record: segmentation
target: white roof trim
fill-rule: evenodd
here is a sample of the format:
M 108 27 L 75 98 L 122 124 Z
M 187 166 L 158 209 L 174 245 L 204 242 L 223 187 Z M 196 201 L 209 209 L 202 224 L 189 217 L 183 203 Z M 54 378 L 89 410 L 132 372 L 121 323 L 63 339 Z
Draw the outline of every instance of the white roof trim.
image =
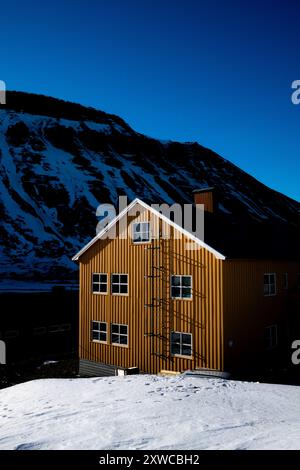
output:
M 123 210 L 102 230 L 88 243 L 72 258 L 73 261 L 77 261 L 83 253 L 89 249 L 96 241 L 102 238 L 102 236 L 128 212 L 137 204 L 141 205 L 145 209 L 150 211 L 156 216 L 173 227 L 201 247 L 207 249 L 211 253 L 218 259 L 225 260 L 225 256 L 220 253 L 216 250 L 211 247 L 201 240 L 196 237 L 186 230 L 179 225 L 169 219 L 158 211 L 142 201 L 140 199 L 136 198 Z

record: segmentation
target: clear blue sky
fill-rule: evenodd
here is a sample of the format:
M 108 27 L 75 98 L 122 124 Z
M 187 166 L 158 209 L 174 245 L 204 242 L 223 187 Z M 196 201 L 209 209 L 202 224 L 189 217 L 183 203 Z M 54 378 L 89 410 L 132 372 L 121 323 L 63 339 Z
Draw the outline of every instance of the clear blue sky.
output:
M 300 78 L 300 0 L 99 0 L 21 1 L 11 0 L 1 5 L 1 79 L 7 82 L 8 88 L 45 94 L 78 102 L 120 115 L 137 131 L 159 138 L 183 141 L 196 141 L 216 151 L 273 188 L 300 200 L 300 152 L 299 148 L 300 122 L 300 107 L 291 104 L 291 82 Z

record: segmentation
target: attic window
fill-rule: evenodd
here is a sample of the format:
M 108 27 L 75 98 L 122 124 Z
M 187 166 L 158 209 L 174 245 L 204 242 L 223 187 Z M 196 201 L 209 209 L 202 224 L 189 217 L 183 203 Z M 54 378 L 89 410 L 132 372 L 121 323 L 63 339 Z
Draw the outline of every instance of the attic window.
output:
M 149 242 L 150 240 L 150 223 L 148 222 L 141 222 L 137 223 L 133 223 L 133 234 L 132 239 L 133 237 L 133 243 L 142 243 Z
M 272 296 L 276 295 L 276 274 L 274 273 L 267 273 L 265 274 L 264 275 L 264 296 Z

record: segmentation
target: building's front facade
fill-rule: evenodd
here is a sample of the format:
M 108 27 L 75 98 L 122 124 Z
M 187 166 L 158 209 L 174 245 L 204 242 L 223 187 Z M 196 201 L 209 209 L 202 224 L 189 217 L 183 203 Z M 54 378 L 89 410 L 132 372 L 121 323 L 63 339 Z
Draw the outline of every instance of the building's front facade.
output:
M 140 372 L 157 373 L 163 370 L 179 372 L 189 369 L 211 369 L 219 371 L 257 370 L 264 349 L 277 348 L 281 318 L 285 310 L 287 284 L 296 285 L 300 268 L 299 263 L 249 260 L 228 260 L 220 253 L 183 230 L 137 199 L 130 206 L 139 212 L 129 216 L 121 228 L 121 221 L 130 214 L 130 209 L 120 216 L 73 258 L 80 263 L 80 321 L 79 336 L 80 372 L 87 375 L 116 374 L 118 369 L 138 368 Z M 114 229 L 115 237 L 107 238 Z

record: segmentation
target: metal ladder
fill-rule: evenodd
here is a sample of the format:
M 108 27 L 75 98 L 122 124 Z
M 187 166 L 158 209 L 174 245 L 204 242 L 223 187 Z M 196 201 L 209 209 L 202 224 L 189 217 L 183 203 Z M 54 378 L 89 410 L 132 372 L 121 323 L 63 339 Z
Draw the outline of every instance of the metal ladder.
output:
M 169 309 L 170 305 L 169 300 L 170 296 L 168 291 L 170 282 L 170 238 L 162 238 L 161 228 L 159 226 L 159 237 L 151 237 L 151 245 L 145 247 L 145 289 L 147 302 L 145 304 L 145 335 L 150 337 L 150 354 L 166 359 L 169 359 L 168 346 Z

